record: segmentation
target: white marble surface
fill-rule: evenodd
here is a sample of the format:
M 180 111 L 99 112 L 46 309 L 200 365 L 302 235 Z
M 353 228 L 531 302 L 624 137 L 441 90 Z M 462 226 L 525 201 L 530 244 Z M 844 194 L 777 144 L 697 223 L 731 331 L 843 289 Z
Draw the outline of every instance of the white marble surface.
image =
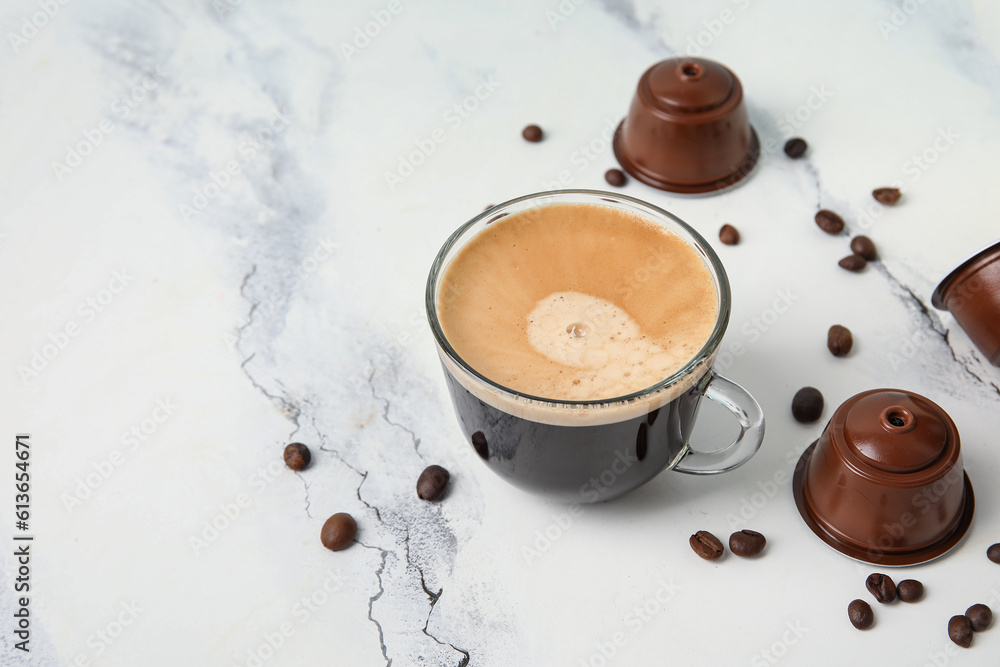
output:
M 13 535 L 13 435 L 28 431 L 33 442 L 31 653 L 12 649 L 12 546 L 0 548 L 4 665 L 395 665 L 870 664 L 869 655 L 891 655 L 895 665 L 995 665 L 1000 655 L 1000 628 L 978 635 L 973 649 L 959 652 L 946 637 L 947 618 L 982 600 L 1000 611 L 1000 569 L 983 554 L 999 538 L 1000 370 L 987 365 L 949 315 L 928 307 L 933 286 L 955 262 L 997 237 L 995 156 L 1000 152 L 1000 12 L 992 2 L 870 2 L 571 0 L 541 2 L 96 1 L 10 0 L 0 12 L 0 281 L 4 301 L 0 540 Z M 742 344 L 724 370 L 758 397 L 769 419 L 763 448 L 748 465 L 724 477 L 692 478 L 669 472 L 622 500 L 577 511 L 514 490 L 488 471 L 461 440 L 423 314 L 423 285 L 432 257 L 448 233 L 488 204 L 562 183 L 599 189 L 614 160 L 603 137 L 625 112 L 638 75 L 658 59 L 697 50 L 734 68 L 744 84 L 753 123 L 765 142 L 801 134 L 812 146 L 804 161 L 770 153 L 748 185 L 719 197 L 686 199 L 630 182 L 623 191 L 670 209 L 711 239 L 726 221 L 744 234 L 739 247 L 717 246 L 734 288 L 734 316 L 722 349 Z M 822 427 L 793 423 L 788 407 L 793 391 L 806 384 L 822 388 L 830 411 L 859 390 L 892 385 L 928 395 L 957 421 L 979 509 L 968 539 L 948 558 L 896 574 L 924 580 L 928 597 L 918 605 L 877 608 L 877 627 L 863 634 L 849 627 L 845 611 L 870 570 L 831 551 L 804 529 L 783 476 Z M 693 556 L 686 539 L 699 528 L 726 535 L 735 527 L 755 527 L 770 538 L 765 558 L 707 563 Z M 811 221 L 817 206 L 833 208 L 877 242 L 883 260 L 856 276 L 837 267 L 848 239 L 825 236 Z M 358 517 L 358 545 L 332 554 L 317 541 L 322 520 L 339 510 Z M 453 471 L 448 500 L 426 505 L 412 491 L 418 471 L 433 461 Z M 825 330 L 837 321 L 854 329 L 857 349 L 844 360 L 825 352 Z M 311 445 L 315 464 L 301 475 L 280 466 L 281 447 L 292 438 Z M 873 186 L 901 185 L 901 205 L 883 210 L 869 196 Z M 434 151 L 396 183 L 401 161 L 433 138 Z M 522 142 L 519 129 L 534 121 L 549 132 L 541 145 Z M 793 304 L 777 318 L 770 309 L 781 293 Z M 725 438 L 707 418 L 697 437 Z M 366 24 L 376 36 L 345 51 Z

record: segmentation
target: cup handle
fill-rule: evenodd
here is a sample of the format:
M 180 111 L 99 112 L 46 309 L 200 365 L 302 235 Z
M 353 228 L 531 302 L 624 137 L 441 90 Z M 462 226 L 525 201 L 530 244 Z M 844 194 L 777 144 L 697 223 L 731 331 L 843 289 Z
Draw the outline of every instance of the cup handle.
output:
M 674 469 L 680 472 L 697 475 L 709 475 L 727 472 L 744 464 L 758 451 L 764 436 L 764 416 L 761 408 L 755 399 L 741 386 L 724 377 L 709 371 L 707 379 L 702 381 L 701 388 L 703 395 L 725 407 L 733 413 L 740 425 L 740 433 L 732 443 L 722 449 L 712 452 L 700 452 L 691 448 L 689 443 L 685 445 L 686 453 Z

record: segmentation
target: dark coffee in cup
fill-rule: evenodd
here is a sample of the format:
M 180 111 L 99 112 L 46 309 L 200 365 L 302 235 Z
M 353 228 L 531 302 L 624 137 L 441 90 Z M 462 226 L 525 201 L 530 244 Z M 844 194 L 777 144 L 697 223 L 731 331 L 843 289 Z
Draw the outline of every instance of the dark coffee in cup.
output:
M 728 285 L 717 258 L 696 232 L 663 211 L 620 195 L 582 191 L 568 191 L 528 196 L 491 209 L 462 228 L 444 245 L 428 282 L 428 311 L 457 413 L 468 441 L 492 469 L 519 486 L 581 503 L 609 499 L 643 484 L 667 467 L 698 473 L 718 472 L 738 466 L 756 451 L 763 426 L 759 408 L 746 392 L 711 372 L 711 363 L 729 316 Z M 687 445 L 702 394 L 718 399 L 722 394 L 751 408 L 740 412 L 752 434 L 752 447 L 731 447 L 717 454 L 694 454 Z

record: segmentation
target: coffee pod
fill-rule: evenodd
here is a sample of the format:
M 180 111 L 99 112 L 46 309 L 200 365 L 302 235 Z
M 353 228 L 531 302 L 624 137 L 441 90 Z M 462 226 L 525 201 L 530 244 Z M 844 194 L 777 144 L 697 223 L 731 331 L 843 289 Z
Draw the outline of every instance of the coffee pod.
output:
M 956 320 L 973 342 L 994 366 L 1000 366 L 1000 240 L 977 253 L 954 269 L 937 287 L 932 296 L 932 303 L 936 308 L 950 311 Z
M 673 58 L 659 62 L 647 70 L 640 79 L 627 116 L 617 128 L 613 143 L 615 155 L 624 170 L 640 181 L 666 191 L 688 194 L 714 194 L 738 183 L 751 173 L 759 157 L 759 140 L 749 121 L 740 81 L 734 73 L 722 64 L 702 58 Z
M 899 389 L 879 389 L 864 392 L 847 400 L 836 411 L 819 439 L 803 452 L 793 476 L 793 492 L 798 509 L 807 526 L 830 547 L 854 559 L 883 566 L 909 566 L 936 559 L 955 547 L 968 531 L 974 512 L 973 490 L 963 466 L 958 429 L 947 413 L 927 398 Z

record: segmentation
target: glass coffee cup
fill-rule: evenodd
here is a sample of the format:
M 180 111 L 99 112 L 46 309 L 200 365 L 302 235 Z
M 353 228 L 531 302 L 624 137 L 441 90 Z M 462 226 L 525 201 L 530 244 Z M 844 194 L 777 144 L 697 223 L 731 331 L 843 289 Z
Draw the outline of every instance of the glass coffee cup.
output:
M 515 486 L 570 502 L 585 503 L 609 500 L 637 488 L 666 469 L 703 476 L 731 471 L 749 460 L 761 446 L 765 418 L 756 400 L 744 388 L 714 372 L 712 365 L 730 318 L 730 286 L 721 261 L 703 237 L 676 216 L 641 200 L 617 194 L 587 190 L 564 190 L 527 195 L 490 208 L 463 225 L 447 240 L 434 260 L 427 283 L 425 305 L 455 410 L 465 438 L 488 467 Z M 662 294 L 667 301 L 656 306 L 668 312 L 675 301 L 708 317 L 703 340 L 693 337 L 694 347 L 650 342 L 636 324 L 646 312 L 629 313 L 618 308 L 613 301 L 565 290 L 546 296 L 546 280 L 577 260 L 572 254 L 579 242 L 581 261 L 604 281 L 617 281 L 617 294 L 639 290 L 647 300 Z M 535 367 L 566 374 L 566 392 L 583 377 L 582 393 L 554 397 L 523 389 L 492 367 L 501 354 L 499 339 L 510 345 L 509 329 L 527 340 L 543 322 L 555 321 L 557 339 L 538 338 L 542 346 L 509 353 L 515 366 L 524 359 L 525 369 L 511 369 L 510 378 L 529 376 Z M 741 430 L 733 442 L 715 451 L 694 450 L 689 441 L 703 396 L 730 410 Z M 696 263 L 711 288 L 685 291 L 690 270 L 679 275 L 668 266 L 657 267 L 642 254 L 651 246 L 646 240 L 630 248 L 631 224 L 648 239 L 651 227 L 683 251 L 676 259 Z M 655 378 L 624 393 L 586 395 L 590 374 L 607 385 L 607 380 L 584 363 L 595 353 L 620 375 Z M 451 266 L 467 266 L 481 247 L 491 247 L 487 270 L 512 279 L 489 282 L 477 271 L 454 275 Z M 600 232 L 602 224 L 617 225 L 598 248 L 587 246 L 576 237 L 574 216 Z M 514 224 L 530 225 L 539 240 L 534 247 L 520 231 L 502 246 L 485 246 L 480 235 L 496 235 Z M 570 317 L 563 332 L 564 299 L 579 300 L 599 315 L 585 321 Z M 511 305 L 515 295 L 534 290 L 542 297 L 526 319 Z M 648 374 L 673 353 L 677 367 L 661 376 Z M 465 319 L 476 325 L 471 336 L 457 333 L 451 321 Z M 627 350 L 619 364 L 616 350 Z

